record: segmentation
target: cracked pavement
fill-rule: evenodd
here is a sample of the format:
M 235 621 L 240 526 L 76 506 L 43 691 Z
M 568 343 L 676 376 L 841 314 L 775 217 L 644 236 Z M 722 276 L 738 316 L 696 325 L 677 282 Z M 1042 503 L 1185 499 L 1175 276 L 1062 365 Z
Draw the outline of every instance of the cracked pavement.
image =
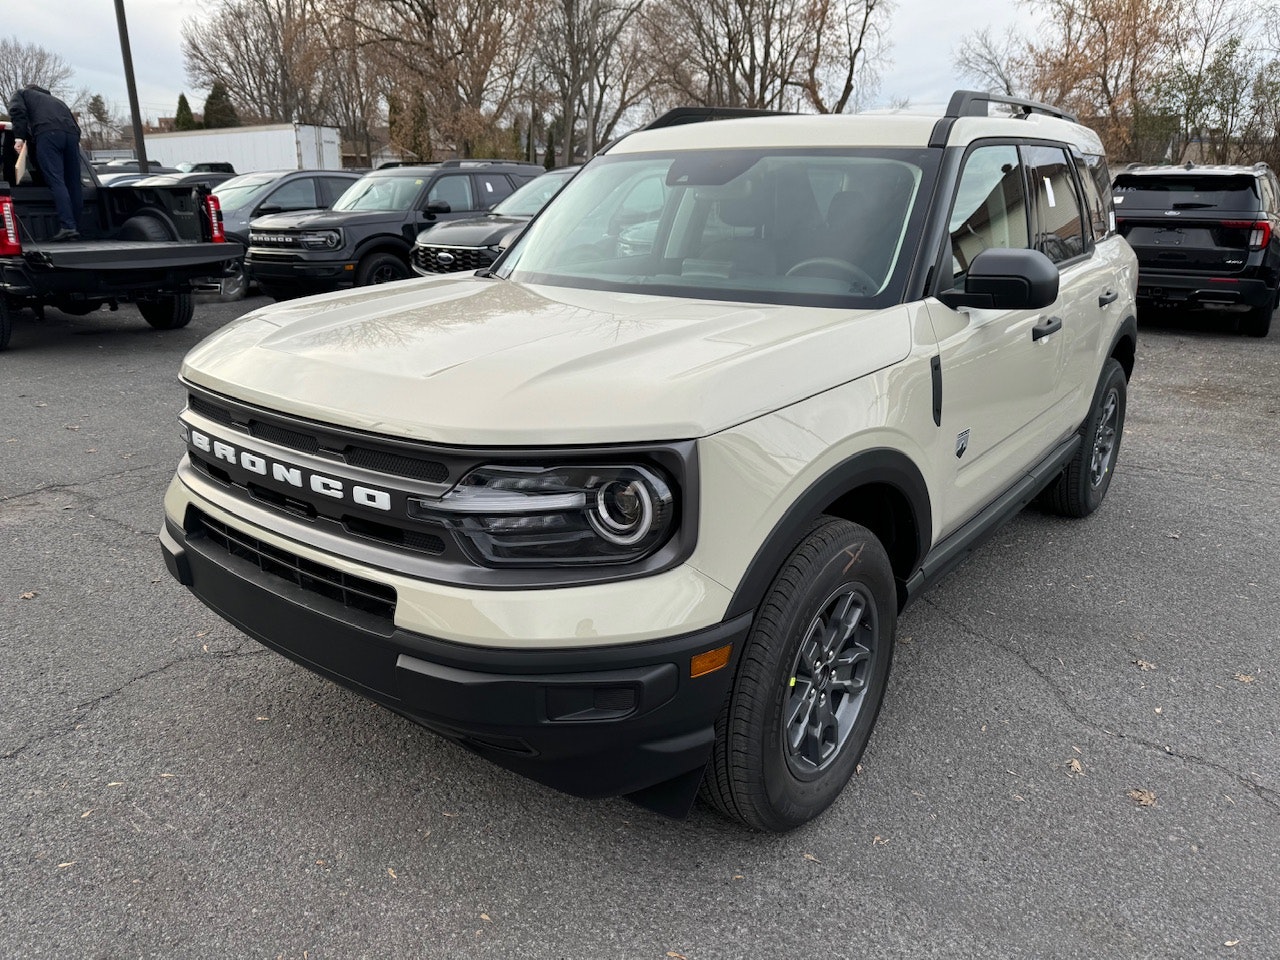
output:
M 262 300 L 200 304 L 191 328 L 155 334 L 129 308 L 85 318 L 19 315 L 10 351 L 0 355 L 0 732 L 0 955 L 29 957 L 245 957 L 746 958 L 775 957 L 1274 958 L 1280 939 L 1280 670 L 1280 496 L 1280 334 L 1258 342 L 1189 318 L 1144 327 L 1117 474 L 1102 511 L 1082 522 L 1025 511 L 902 616 L 889 694 L 859 775 L 825 818 L 782 838 L 744 834 L 701 808 L 685 823 L 668 822 L 619 801 L 587 802 L 561 796 L 502 771 L 272 654 L 226 625 L 167 577 L 156 542 L 163 493 L 179 454 L 177 365 L 187 348 Z

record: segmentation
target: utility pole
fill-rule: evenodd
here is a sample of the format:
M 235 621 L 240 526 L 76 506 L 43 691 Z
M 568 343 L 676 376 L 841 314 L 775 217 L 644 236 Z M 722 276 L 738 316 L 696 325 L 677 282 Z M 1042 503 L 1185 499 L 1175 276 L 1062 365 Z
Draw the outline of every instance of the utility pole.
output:
M 140 173 L 145 174 L 150 171 L 146 156 L 142 125 L 130 48 L 123 0 L 115 0 L 115 6 L 126 82 L 130 107 L 135 148 L 135 154 L 138 161 Z

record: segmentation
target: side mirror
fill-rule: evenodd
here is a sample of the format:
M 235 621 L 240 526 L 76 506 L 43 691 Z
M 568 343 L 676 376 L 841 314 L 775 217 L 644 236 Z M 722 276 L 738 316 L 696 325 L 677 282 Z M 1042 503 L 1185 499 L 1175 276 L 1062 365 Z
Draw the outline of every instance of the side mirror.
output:
M 937 294 L 939 300 L 953 309 L 964 306 L 985 309 L 1013 310 L 1049 307 L 1057 299 L 1060 279 L 1058 268 L 1042 252 L 1023 248 L 989 248 L 976 255 L 969 266 L 963 289 L 953 288 Z
M 451 212 L 451 205 L 446 201 L 437 199 L 428 201 L 425 208 L 425 212 L 430 215 L 441 214 L 446 214 Z
M 270 203 L 264 203 L 254 210 L 253 216 L 258 216 L 277 213 L 284 212 L 284 208 L 278 204 Z

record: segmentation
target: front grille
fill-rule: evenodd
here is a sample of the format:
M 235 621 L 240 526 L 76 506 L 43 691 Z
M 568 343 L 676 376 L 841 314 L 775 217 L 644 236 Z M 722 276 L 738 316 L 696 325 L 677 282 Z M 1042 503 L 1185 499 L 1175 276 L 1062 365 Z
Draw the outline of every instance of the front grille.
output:
M 188 398 L 190 406 L 194 411 L 207 418 L 226 425 L 233 425 L 233 420 L 230 411 L 207 401 L 202 398 L 192 395 Z
M 260 233 L 250 231 L 250 247 L 269 247 L 289 249 L 297 249 L 300 243 L 300 238 L 297 234 L 279 233 Z
M 208 516 L 198 509 L 191 508 L 188 517 L 188 535 L 201 538 L 233 556 L 253 563 L 264 573 L 290 582 L 304 589 L 342 604 L 345 608 L 362 611 L 391 623 L 397 598 L 394 588 L 345 573 L 277 548 Z
M 276 444 L 312 454 L 317 454 L 320 449 L 320 442 L 315 436 L 255 420 L 251 420 L 249 426 L 249 433 L 254 436 Z
M 486 267 L 493 263 L 496 257 L 492 252 L 485 248 L 455 247 L 432 247 L 417 244 L 412 254 L 414 265 L 425 272 L 438 273 L 472 271 Z
M 350 465 L 388 474 L 409 477 L 431 483 L 443 483 L 449 476 L 448 468 L 444 464 L 437 461 L 414 458 L 388 452 L 353 446 L 347 446 L 344 451 L 344 458 Z
M 314 455 L 326 447 L 341 455 L 342 460 L 350 465 L 389 475 L 409 478 L 430 483 L 445 483 L 450 477 L 449 467 L 439 460 L 409 456 L 370 446 L 349 443 L 340 448 L 334 443 L 325 444 L 322 434 L 302 431 L 264 421 L 255 417 L 248 420 L 248 432 L 253 436 L 281 446 Z M 192 410 L 207 418 L 226 425 L 236 425 L 230 410 L 191 393 L 188 401 Z

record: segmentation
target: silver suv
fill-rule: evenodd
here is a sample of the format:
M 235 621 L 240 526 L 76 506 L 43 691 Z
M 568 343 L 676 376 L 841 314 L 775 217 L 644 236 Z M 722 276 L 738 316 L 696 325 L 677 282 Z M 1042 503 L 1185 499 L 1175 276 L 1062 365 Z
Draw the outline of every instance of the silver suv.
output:
M 578 796 L 626 795 L 651 808 L 683 816 L 699 791 L 717 810 L 755 829 L 786 830 L 817 816 L 839 796 L 866 745 L 885 692 L 899 611 L 1031 499 L 1078 518 L 1100 506 L 1116 465 L 1136 344 L 1134 253 L 1115 232 L 1102 145 L 1091 131 L 1047 106 L 961 91 L 943 116 L 764 116 L 692 124 L 680 111 L 616 143 L 582 169 L 490 270 L 349 291 L 257 311 L 197 347 L 184 362 L 186 454 L 167 493 L 163 548 L 171 573 L 216 611 L 264 644 L 511 769 Z

